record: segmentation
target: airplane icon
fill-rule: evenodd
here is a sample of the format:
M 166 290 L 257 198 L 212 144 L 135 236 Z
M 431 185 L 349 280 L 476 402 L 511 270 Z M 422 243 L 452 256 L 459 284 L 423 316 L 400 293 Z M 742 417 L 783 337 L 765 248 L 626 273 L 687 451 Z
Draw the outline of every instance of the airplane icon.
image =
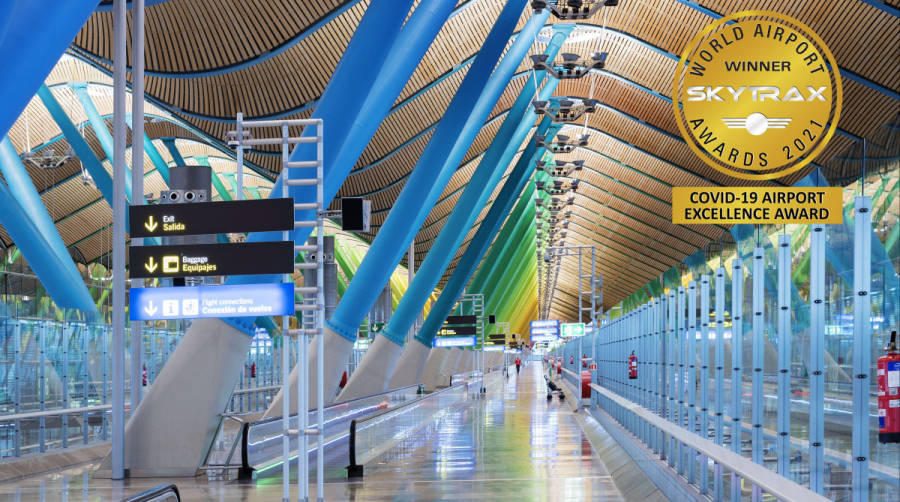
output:
M 722 120 L 729 129 L 746 129 L 751 135 L 758 136 L 770 129 L 783 129 L 791 122 L 792 118 L 769 118 L 758 112 L 749 114 L 746 118 L 723 118 Z

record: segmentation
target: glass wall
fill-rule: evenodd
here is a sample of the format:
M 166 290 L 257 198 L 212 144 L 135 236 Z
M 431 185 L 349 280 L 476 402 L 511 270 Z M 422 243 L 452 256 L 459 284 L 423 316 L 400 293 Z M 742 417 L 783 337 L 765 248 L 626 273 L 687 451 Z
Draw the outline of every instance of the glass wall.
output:
M 710 319 L 708 360 L 715 366 L 716 269 L 722 265 L 725 272 L 723 297 L 724 393 L 718 390 L 713 369 L 706 382 L 711 415 L 719 396 L 724 400 L 725 447 L 734 448 L 732 439 L 741 441 L 737 451 L 794 481 L 814 489 L 835 500 L 850 500 L 853 493 L 853 471 L 865 463 L 869 482 L 862 482 L 870 500 L 895 500 L 900 490 L 900 445 L 878 443 L 877 379 L 874 367 L 893 330 L 897 330 L 900 311 L 900 171 L 896 155 L 849 182 L 843 179 L 844 223 L 824 226 L 821 246 L 814 251 L 812 225 L 761 226 L 737 225 L 720 241 L 692 255 L 622 303 L 605 322 L 618 330 L 646 305 L 647 292 L 657 299 L 709 274 L 709 311 L 698 311 L 697 331 L 685 335 L 699 339 L 703 318 Z M 871 261 L 871 280 L 867 294 L 860 295 L 853 277 L 863 258 Z M 860 296 L 870 302 L 869 335 L 853 323 Z M 863 196 L 871 200 L 871 228 L 857 229 L 857 206 Z M 816 255 L 823 271 L 821 302 L 811 296 Z M 867 374 L 854 372 L 854 351 L 870 350 Z M 855 257 L 855 245 L 861 235 L 870 234 L 871 256 Z M 732 302 L 735 269 L 742 276 L 740 311 L 735 309 Z M 818 171 L 798 183 L 798 187 L 828 184 Z M 715 440 L 715 422 L 710 415 L 709 429 L 700 434 Z M 823 312 L 821 327 L 815 329 L 813 306 Z M 740 361 L 732 361 L 732 344 L 740 343 Z M 740 396 L 740 420 L 731 420 L 735 411 L 735 396 Z M 700 342 L 698 352 L 679 364 L 700 363 Z M 854 394 L 854 380 L 860 380 L 868 391 Z M 849 162 L 859 162 L 863 151 L 855 153 L 849 152 Z M 732 368 L 741 368 L 739 384 L 732 379 Z M 856 426 L 857 443 L 854 447 L 854 417 L 865 416 Z M 787 329 L 779 327 L 779 315 L 786 315 Z M 788 375 L 787 386 L 778 385 L 781 375 Z M 820 373 L 817 368 L 816 355 L 824 358 Z M 714 476 L 710 473 L 708 489 L 712 492 Z M 761 287 L 762 295 L 754 299 L 755 288 Z M 724 490 L 728 494 L 728 476 L 724 476 Z M 700 372 L 693 384 L 701 388 Z M 744 487 L 743 497 L 750 496 L 749 487 Z M 638 354 L 640 361 L 654 354 Z M 786 275 L 779 277 L 780 268 L 787 268 Z M 787 250 L 779 259 L 780 248 Z
M 15 250 L 0 253 L 0 323 L 0 458 L 14 457 L 110 439 L 111 365 L 112 333 L 109 325 L 111 300 L 106 272 L 101 266 L 81 267 L 91 294 L 97 302 L 99 315 L 86 315 L 80 311 L 57 308 Z M 245 367 L 227 411 L 236 413 L 263 411 L 281 384 L 280 339 L 272 340 L 266 330 L 260 330 L 254 338 L 246 358 Z M 148 390 L 190 325 L 190 321 L 142 322 L 141 386 Z M 132 349 L 129 323 L 125 339 L 125 370 L 130 374 Z M 126 418 L 130 412 L 130 378 L 125 378 Z

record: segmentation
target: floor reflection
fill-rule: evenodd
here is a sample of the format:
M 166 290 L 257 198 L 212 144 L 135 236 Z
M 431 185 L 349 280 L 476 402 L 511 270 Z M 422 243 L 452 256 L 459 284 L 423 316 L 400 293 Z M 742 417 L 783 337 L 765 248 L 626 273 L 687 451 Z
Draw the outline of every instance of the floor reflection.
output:
M 437 419 L 365 467 L 365 479 L 357 482 L 348 482 L 337 475 L 329 475 L 325 493 L 327 500 L 375 501 L 452 500 L 566 500 L 623 500 L 604 465 L 597 457 L 567 403 L 547 399 L 540 364 L 531 362 L 518 374 L 488 376 L 486 396 L 471 398 L 463 404 L 441 413 Z M 117 501 L 168 481 L 161 479 L 134 479 L 116 483 L 90 477 L 95 465 L 83 466 L 0 485 L 0 501 Z M 206 482 L 201 478 L 175 480 L 185 501 L 271 501 L 281 499 L 281 480 L 277 476 L 249 484 Z M 342 467 L 343 458 L 329 460 L 329 473 L 336 474 Z

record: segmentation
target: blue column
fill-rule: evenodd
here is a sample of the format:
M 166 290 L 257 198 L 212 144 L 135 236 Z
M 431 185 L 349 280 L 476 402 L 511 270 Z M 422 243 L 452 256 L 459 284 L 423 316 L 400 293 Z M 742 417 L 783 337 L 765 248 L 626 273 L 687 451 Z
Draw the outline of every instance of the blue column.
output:
M 442 190 L 459 163 L 489 113 L 530 46 L 536 33 L 548 16 L 546 11 L 531 18 L 493 74 L 491 72 L 504 49 L 524 7 L 525 0 L 511 0 L 505 6 L 417 163 L 404 188 L 372 244 L 334 314 L 328 323 L 330 329 L 349 340 L 355 340 L 357 327 L 378 293 L 372 289 L 372 284 L 384 284 L 405 251 L 413 235 L 427 216 L 436 198 L 432 196 L 432 187 L 437 186 Z
M 113 138 L 106 126 L 105 122 L 98 112 L 87 92 L 87 84 L 83 83 L 76 83 L 71 86 L 82 105 L 85 112 L 99 142 L 107 158 L 112 162 L 114 157 L 113 152 Z M 132 201 L 130 170 L 126 167 L 126 199 Z M 113 199 L 107 198 L 108 202 Z
M 58 306 L 64 308 L 75 308 L 96 313 L 96 307 L 59 234 L 17 153 L 8 138 L 4 136 L 0 144 L 0 168 L 8 186 L 0 181 L 1 205 L 0 217 L 4 226 Z
M 326 206 L 338 191 L 356 158 L 346 166 L 338 166 L 333 162 L 338 158 L 340 150 L 348 139 L 348 134 L 356 120 L 373 120 L 360 114 L 363 106 L 371 93 L 377 93 L 386 89 L 384 80 L 388 75 L 380 71 L 386 66 L 400 74 L 407 72 L 404 67 L 394 66 L 395 48 L 411 44 L 403 50 L 420 51 L 422 55 L 433 40 L 408 40 L 402 36 L 401 27 L 412 4 L 412 0 L 374 0 L 370 4 L 345 51 L 311 118 L 322 118 L 324 123 L 324 196 Z M 290 161 L 316 159 L 316 144 L 299 144 L 291 153 Z M 290 194 L 297 201 L 314 201 L 316 197 L 316 187 L 290 187 Z M 247 237 L 249 241 L 281 240 L 281 232 L 255 233 Z M 311 227 L 294 231 L 294 239 L 297 244 L 304 244 L 311 232 Z M 298 211 L 296 218 L 302 220 L 315 220 L 314 211 Z M 298 178 L 315 177 L 315 167 L 307 170 L 295 170 Z M 282 194 L 280 175 L 269 194 Z M 315 136 L 315 128 L 306 128 L 303 136 Z M 233 282 L 245 282 L 255 276 L 244 276 L 244 281 L 238 278 Z M 393 102 L 397 95 L 380 97 Z M 367 144 L 369 139 L 354 138 Z M 419 64 L 420 56 L 414 64 Z M 415 12 L 409 21 L 416 17 Z
M 430 345 L 436 333 L 451 310 L 489 247 L 533 172 L 535 159 L 542 155 L 544 148 L 537 148 L 533 140 L 521 156 L 486 217 L 482 222 L 476 234 L 441 293 L 437 301 L 432 305 L 428 316 L 416 337 L 423 345 Z M 559 130 L 559 126 L 550 126 L 551 122 L 549 118 L 545 118 L 540 125 L 536 134 L 542 135 L 549 134 L 551 138 Z
M 405 87 L 429 46 L 435 38 L 455 7 L 457 0 L 431 0 L 427 2 L 420 2 L 410 19 L 403 27 L 400 37 L 391 49 L 389 61 L 378 76 L 377 82 L 363 104 L 342 144 L 338 146 L 332 168 L 333 172 L 341 173 L 341 181 L 336 183 L 333 189 L 333 194 L 337 192 L 343 180 L 350 171 L 389 112 L 396 98 Z M 326 185 L 326 198 L 329 192 Z
M 61 2 L 54 0 L 4 0 L 0 20 L 0 66 L 7 78 L 0 79 L 0 121 L 0 136 L 4 136 L 67 48 L 96 7 L 96 2 Z
M 401 346 L 407 333 L 448 265 L 469 229 L 480 212 L 534 121 L 532 84 L 528 82 L 513 106 L 458 201 L 412 281 L 388 324 L 381 334 Z M 558 80 L 550 79 L 540 91 L 537 99 L 546 100 L 555 90 Z

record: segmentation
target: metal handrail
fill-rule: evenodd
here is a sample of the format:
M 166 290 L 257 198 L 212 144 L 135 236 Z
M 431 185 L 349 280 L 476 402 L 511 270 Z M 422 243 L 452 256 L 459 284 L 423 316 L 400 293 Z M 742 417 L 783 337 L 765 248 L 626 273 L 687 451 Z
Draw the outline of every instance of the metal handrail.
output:
M 242 389 L 234 390 L 232 395 L 239 395 L 248 394 L 256 392 L 266 392 L 276 390 L 280 390 L 282 387 L 282 385 L 271 385 L 273 386 L 255 387 L 251 387 Z
M 360 424 L 376 419 L 387 414 L 431 398 L 440 394 L 469 385 L 468 381 L 460 384 L 453 385 L 444 389 L 422 396 L 360 419 L 351 419 L 348 437 L 349 463 L 347 468 L 348 472 L 348 478 L 353 478 L 362 477 L 363 466 L 356 463 L 356 443 L 357 429 Z
M 69 408 L 21 413 L 6 415 L 0 415 L 0 422 L 7 422 L 19 420 L 24 420 L 52 416 L 67 415 L 71 414 L 89 412 L 106 411 L 111 409 L 111 405 L 96 405 L 87 407 L 73 408 Z M 128 403 L 125 404 L 127 408 Z
M 181 500 L 179 491 L 177 487 L 174 483 L 170 483 L 161 485 L 123 500 L 123 502 L 160 502 L 173 500 L 176 502 L 180 502 Z
M 590 383 L 592 389 L 679 442 L 716 462 L 737 475 L 751 482 L 762 490 L 781 500 L 788 501 L 817 501 L 826 502 L 828 499 L 789 479 L 730 450 L 662 418 L 655 413 L 595 383 Z M 563 367 L 564 372 L 576 377 L 575 373 Z

